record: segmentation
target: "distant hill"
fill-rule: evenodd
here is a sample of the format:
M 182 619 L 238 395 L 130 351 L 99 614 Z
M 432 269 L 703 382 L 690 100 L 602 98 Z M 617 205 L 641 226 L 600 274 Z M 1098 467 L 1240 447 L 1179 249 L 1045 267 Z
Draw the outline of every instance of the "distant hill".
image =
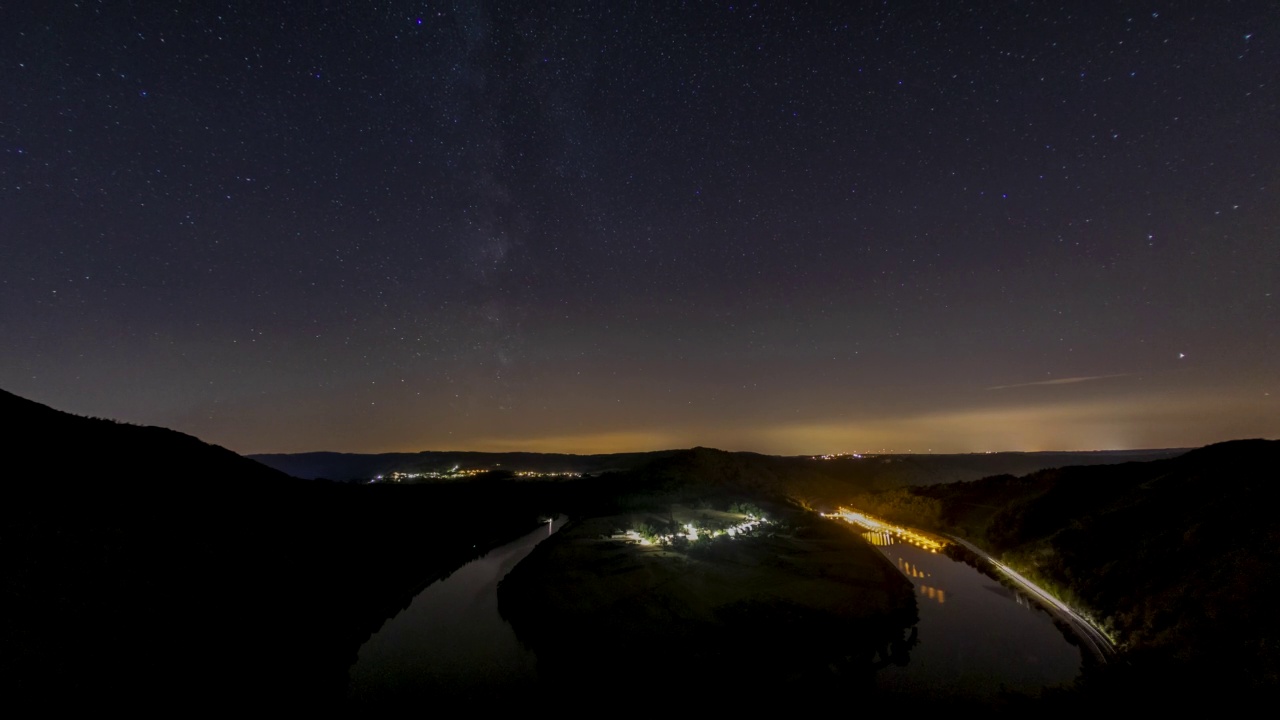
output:
M 290 454 L 255 454 L 248 457 L 260 463 L 297 477 L 311 479 L 323 478 L 337 481 L 364 480 L 394 472 L 413 473 L 445 472 L 455 467 L 466 469 L 526 471 L 550 473 L 563 472 L 594 474 L 630 470 L 678 451 L 585 455 L 519 452 L 497 453 L 455 451 L 424 451 L 416 453 L 359 454 L 355 453 L 317 452 Z
M 504 469 L 513 471 L 574 472 L 591 475 L 632 470 L 669 461 L 675 464 L 694 462 L 699 453 L 736 457 L 741 467 L 751 466 L 785 482 L 795 494 L 818 503 L 838 501 L 850 492 L 970 480 L 997 474 L 1023 474 L 1047 468 L 1159 459 L 1181 454 L 1185 449 L 1073 452 L 873 455 L 861 458 L 843 457 L 826 460 L 805 456 L 773 456 L 699 448 L 695 449 L 596 455 L 521 453 L 444 452 L 367 454 L 322 452 L 291 454 L 257 454 L 248 457 L 297 478 L 342 480 L 367 479 L 396 472 L 415 473 L 446 471 L 456 466 L 466 469 Z
M 908 523 L 965 536 L 1104 621 L 1130 656 L 1142 660 L 1137 667 L 1151 677 L 1124 680 L 1203 694 L 1213 688 L 1272 693 L 1280 687 L 1280 625 L 1273 606 L 1280 587 L 1280 522 L 1274 510 L 1275 485 L 1280 475 L 1280 440 L 1244 440 L 1217 444 L 1159 461 L 1047 470 L 1020 477 L 998 476 L 976 481 L 899 490 L 858 499 L 859 508 Z

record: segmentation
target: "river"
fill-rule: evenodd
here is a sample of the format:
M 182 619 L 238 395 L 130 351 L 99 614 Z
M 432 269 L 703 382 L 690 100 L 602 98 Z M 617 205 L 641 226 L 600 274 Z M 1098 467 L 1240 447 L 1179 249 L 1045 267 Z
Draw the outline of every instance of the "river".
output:
M 876 676 L 881 689 L 918 696 L 991 701 L 1005 690 L 1033 695 L 1048 687 L 1068 685 L 1080 674 L 1082 659 L 1079 649 L 1067 642 L 1050 617 L 1024 595 L 1006 587 L 968 566 L 939 553 L 899 541 L 887 533 L 866 532 L 862 536 L 875 545 L 915 586 L 919 612 L 918 643 L 911 651 L 908 665 L 883 668 Z
M 883 667 L 876 675 L 877 686 L 888 692 L 935 699 L 994 700 L 1004 691 L 1034 694 L 1045 688 L 1069 684 L 1081 671 L 1081 652 L 1066 641 L 1049 616 L 1022 595 L 944 555 L 895 540 L 891 534 L 869 532 L 864 534 L 915 586 L 919 612 L 918 641 L 906 665 Z M 510 626 L 497 612 L 497 582 L 541 541 L 563 525 L 563 517 L 494 550 L 426 588 L 363 645 L 349 673 L 348 700 L 355 708 L 406 707 L 425 702 L 460 701 L 477 708 L 526 692 L 535 697 L 537 682 L 536 656 L 518 642 Z
M 509 624 L 497 613 L 497 583 L 539 543 L 562 526 L 566 518 L 558 518 L 460 568 L 448 577 L 430 585 L 415 597 L 408 607 L 387 622 L 359 650 L 357 662 L 349 669 L 348 702 L 356 707 L 407 707 L 420 702 L 462 701 L 481 706 L 496 696 L 532 688 L 537 682 L 536 657 L 518 642 Z

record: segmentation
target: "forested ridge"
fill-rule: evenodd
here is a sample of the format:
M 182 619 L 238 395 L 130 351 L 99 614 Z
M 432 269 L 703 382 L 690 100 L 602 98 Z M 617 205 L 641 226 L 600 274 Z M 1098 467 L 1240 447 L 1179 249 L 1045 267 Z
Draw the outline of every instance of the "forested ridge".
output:
M 1065 467 L 1017 477 L 1003 475 L 970 482 L 901 489 L 854 498 L 858 508 L 903 523 L 969 538 L 1098 620 L 1140 670 L 1150 667 L 1152 678 L 1182 678 L 1172 686 L 1184 691 L 1215 684 L 1247 691 L 1274 690 L 1280 682 L 1280 628 L 1273 607 L 1280 585 L 1280 529 L 1272 499 L 1280 464 L 1280 441 L 1246 440 L 1211 445 L 1168 460 L 1092 467 Z

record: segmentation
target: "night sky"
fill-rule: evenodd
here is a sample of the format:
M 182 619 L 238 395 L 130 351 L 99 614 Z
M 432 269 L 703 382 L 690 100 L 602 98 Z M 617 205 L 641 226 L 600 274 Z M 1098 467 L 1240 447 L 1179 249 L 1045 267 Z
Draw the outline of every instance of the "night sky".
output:
M 1193 446 L 1238 437 L 1280 437 L 1280 2 L 555 3 L 471 2 L 38 2 L 0 7 L 0 388 L 75 413 L 170 427 L 241 452 L 462 449 L 603 452 L 703 445 L 784 454 L 850 451 L 948 452 Z

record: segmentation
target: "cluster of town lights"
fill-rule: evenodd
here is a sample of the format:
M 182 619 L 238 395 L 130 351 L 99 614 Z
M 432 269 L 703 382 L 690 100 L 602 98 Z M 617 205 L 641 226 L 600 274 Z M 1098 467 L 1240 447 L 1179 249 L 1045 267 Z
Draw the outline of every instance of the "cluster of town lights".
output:
M 642 545 L 668 545 L 677 537 L 683 537 L 691 542 L 695 542 L 702 538 L 712 538 L 727 536 L 732 539 L 753 529 L 763 524 L 767 524 L 768 520 L 762 517 L 748 516 L 748 520 L 728 528 L 722 529 L 714 529 L 700 528 L 690 523 L 686 523 L 681 527 L 682 532 L 653 536 L 651 540 L 632 529 L 626 532 L 621 536 Z
M 491 471 L 491 469 L 462 469 L 455 465 L 452 469 L 445 471 L 415 472 L 406 472 L 396 471 L 375 476 L 369 483 L 386 482 L 401 482 L 422 479 L 434 480 L 443 479 L 457 479 L 474 477 Z M 578 472 L 558 471 L 552 472 L 530 471 L 518 471 L 513 474 L 521 478 L 580 478 L 584 475 Z
M 442 472 L 437 471 L 425 472 L 406 472 L 394 471 L 390 473 L 377 475 L 369 483 L 388 482 L 400 482 L 421 479 L 455 479 L 472 477 L 491 471 L 487 469 L 461 469 L 457 465 L 450 470 Z

